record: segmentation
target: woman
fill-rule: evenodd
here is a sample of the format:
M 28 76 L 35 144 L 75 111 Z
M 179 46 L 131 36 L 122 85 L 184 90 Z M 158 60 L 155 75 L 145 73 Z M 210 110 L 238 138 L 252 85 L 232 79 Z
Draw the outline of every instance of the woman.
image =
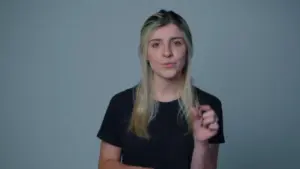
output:
M 222 109 L 220 100 L 216 97 L 198 88 L 192 84 L 190 74 L 192 51 L 192 37 L 188 26 L 185 20 L 179 15 L 172 11 L 161 10 L 148 18 L 145 22 L 141 30 L 140 45 L 139 49 L 142 72 L 142 76 L 141 81 L 137 85 L 122 91 L 114 95 L 111 99 L 97 136 L 102 140 L 99 159 L 99 169 L 197 169 L 216 169 L 217 165 L 218 149 L 218 145 L 225 142 L 223 132 Z

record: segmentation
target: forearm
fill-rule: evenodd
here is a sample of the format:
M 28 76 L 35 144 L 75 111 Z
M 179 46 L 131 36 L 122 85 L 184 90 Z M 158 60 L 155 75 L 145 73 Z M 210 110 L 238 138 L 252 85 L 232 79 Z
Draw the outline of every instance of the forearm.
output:
M 191 165 L 191 169 L 216 169 L 215 163 L 213 159 L 212 158 L 211 151 L 210 153 L 210 148 L 208 143 L 200 143 L 196 142 L 198 143 L 194 143 L 194 149 L 192 157 Z
M 108 160 L 104 162 L 99 166 L 99 169 L 152 169 L 150 168 L 136 166 L 132 166 L 123 164 L 118 161 L 114 160 Z

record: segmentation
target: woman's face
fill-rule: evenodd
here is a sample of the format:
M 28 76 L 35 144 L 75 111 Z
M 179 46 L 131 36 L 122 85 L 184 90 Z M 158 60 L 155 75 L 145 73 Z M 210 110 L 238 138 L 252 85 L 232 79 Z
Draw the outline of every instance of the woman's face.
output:
M 180 75 L 182 70 L 186 63 L 187 46 L 184 40 L 184 34 L 175 24 L 170 24 L 163 27 L 157 29 L 150 34 L 148 44 L 148 53 L 147 58 L 153 71 L 156 75 L 169 80 L 176 78 Z

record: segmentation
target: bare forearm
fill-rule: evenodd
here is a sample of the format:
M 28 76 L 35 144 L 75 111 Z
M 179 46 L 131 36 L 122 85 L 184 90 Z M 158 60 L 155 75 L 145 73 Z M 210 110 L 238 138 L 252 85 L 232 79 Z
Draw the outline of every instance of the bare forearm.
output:
M 114 160 L 108 160 L 104 162 L 99 166 L 99 169 L 153 169 L 151 168 L 142 167 L 136 166 L 132 166 L 123 164 L 118 161 Z
M 215 163 L 212 157 L 210 150 L 209 144 L 207 143 L 195 143 L 194 146 L 193 157 L 192 155 L 191 169 L 216 169 Z

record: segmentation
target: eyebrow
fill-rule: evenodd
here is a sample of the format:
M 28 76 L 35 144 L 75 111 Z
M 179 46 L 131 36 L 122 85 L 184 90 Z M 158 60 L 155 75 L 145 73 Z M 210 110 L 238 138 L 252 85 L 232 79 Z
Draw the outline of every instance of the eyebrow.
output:
M 185 38 L 181 37 L 171 37 L 170 40 L 182 39 L 183 40 Z M 159 38 L 155 38 L 150 40 L 149 41 L 149 42 L 154 41 L 159 41 L 163 40 Z

